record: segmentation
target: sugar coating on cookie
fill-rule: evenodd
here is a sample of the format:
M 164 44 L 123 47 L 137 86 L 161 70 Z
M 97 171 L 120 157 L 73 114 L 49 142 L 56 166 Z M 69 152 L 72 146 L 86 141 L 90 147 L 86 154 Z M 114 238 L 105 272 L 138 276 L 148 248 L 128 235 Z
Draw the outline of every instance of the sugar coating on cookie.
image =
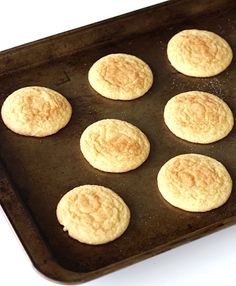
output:
M 150 144 L 145 134 L 139 129 L 133 125 L 127 122 L 115 119 L 105 119 L 96 122 L 86 128 L 81 137 L 80 142 L 80 148 L 85 158 L 93 167 L 106 172 L 122 173 L 132 170 L 140 166 L 148 157 L 150 150 Z
M 209 93 L 198 91 L 189 91 L 177 95 L 171 98 L 167 103 L 164 110 L 164 121 L 171 132 L 180 138 L 192 142 L 205 144 L 217 141 L 227 136 L 233 127 L 234 123 L 234 118 L 232 112 L 226 103 L 218 97 Z
M 138 58 L 132 55 L 124 54 L 111 54 L 101 58 L 93 64 L 89 71 L 88 76 L 89 82 L 93 89 L 97 91 L 101 95 L 107 98 L 115 100 L 132 100 L 138 98 L 142 96 L 151 88 L 153 81 L 153 76 L 152 72 L 150 68 L 145 62 Z
M 81 242 L 94 245 L 107 243 L 114 240 L 122 235 L 128 227 L 130 219 L 130 212 L 128 207 L 120 196 L 111 190 L 105 187 L 96 185 L 82 185 L 84 186 L 77 187 L 67 193 L 62 197 L 57 206 L 56 212 L 59 223 L 64 226 L 64 231 L 68 231 L 69 236 Z
M 219 207 L 227 201 L 232 191 L 232 180 L 226 168 L 218 161 L 210 157 L 197 154 L 183 154 L 175 157 L 166 162 L 161 168 L 157 177 L 158 188 L 164 199 L 172 205 L 181 209 L 192 212 L 205 212 Z
M 71 117 L 72 111 L 71 105 L 64 96 L 53 90 L 45 87 L 35 86 L 29 86 L 17 90 L 8 96 L 4 102 L 1 111 L 3 121 L 7 127 L 15 133 L 27 136 L 44 137 L 55 133 L 68 124 Z
M 178 33 L 172 37 L 168 43 L 167 50 L 167 55 L 170 62 L 173 67 L 178 71 L 186 75 L 196 77 L 208 77 L 216 75 L 220 73 L 226 69 L 230 64 L 233 57 L 233 53 L 231 48 L 229 44 L 221 37 L 215 33 L 203 30 L 192 29 L 188 30 L 184 30 Z

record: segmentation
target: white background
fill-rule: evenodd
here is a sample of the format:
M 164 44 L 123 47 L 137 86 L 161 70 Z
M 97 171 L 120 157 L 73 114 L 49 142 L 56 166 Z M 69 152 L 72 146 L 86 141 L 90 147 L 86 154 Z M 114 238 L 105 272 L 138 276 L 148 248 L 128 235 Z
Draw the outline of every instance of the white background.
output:
M 236 253 L 236 225 L 213 234 L 139 263 L 85 284 L 87 286 L 124 285 L 160 285 L 170 286 L 179 285 L 183 286 L 208 285 L 235 285 Z M 38 1 L 14 0 L 1 0 L 0 30 L 0 51 L 9 48 L 31 41 L 104 19 L 140 8 L 161 2 L 156 0 L 87 0 L 83 1 L 63 0 L 44 0 Z M 0 207 L 0 285 L 8 286 L 25 285 L 43 286 L 50 285 L 58 285 L 54 282 L 49 281 L 34 269 Z

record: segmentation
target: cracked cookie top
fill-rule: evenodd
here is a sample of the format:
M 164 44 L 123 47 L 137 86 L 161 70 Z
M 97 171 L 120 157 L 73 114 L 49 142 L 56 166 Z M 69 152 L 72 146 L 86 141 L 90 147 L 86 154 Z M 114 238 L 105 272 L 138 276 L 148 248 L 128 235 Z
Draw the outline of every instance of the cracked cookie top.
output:
M 8 96 L 4 102 L 1 111 L 3 121 L 7 127 L 15 133 L 27 136 L 44 137 L 55 133 L 68 124 L 71 117 L 72 111 L 71 105 L 64 96 L 53 90 L 48 88 L 36 86 L 29 86 L 17 90 Z
M 203 30 L 192 29 L 188 30 L 184 30 L 178 33 L 172 37 L 168 43 L 167 50 L 167 55 L 170 62 L 173 67 L 178 71 L 186 75 L 196 77 L 210 77 L 218 74 L 225 70 L 229 66 L 231 62 L 233 57 L 233 53 L 231 48 L 227 42 L 221 37 L 215 33 Z
M 94 185 L 82 185 L 84 186 L 77 187 L 65 194 L 61 199 L 58 204 L 56 212 L 59 223 L 64 226 L 64 231 L 68 231 L 69 236 L 81 242 L 94 245 L 107 243 L 114 240 L 122 235 L 129 225 L 130 217 L 130 212 L 128 207 L 122 199 L 116 193 L 109 189 L 102 186 Z
M 87 161 L 95 168 L 107 172 L 120 173 L 129 171 L 138 168 L 147 158 L 150 151 L 150 144 L 145 134 L 139 129 L 133 125 L 127 122 L 115 119 L 105 119 L 96 122 L 87 127 L 83 133 L 80 140 L 80 146 L 82 153 Z
M 166 162 L 161 168 L 157 177 L 158 188 L 164 199 L 172 205 L 184 210 L 194 212 L 205 212 L 219 207 L 227 201 L 232 191 L 232 180 L 226 168 L 218 161 L 210 157 L 197 154 L 183 154 L 175 157 Z
M 226 137 L 233 127 L 234 123 L 234 118 L 232 112 L 226 103 L 218 97 L 209 93 L 198 91 L 189 91 L 177 95 L 171 98 L 167 103 L 164 110 L 164 119 L 166 124 L 173 134 L 185 140 L 195 143 L 200 143 L 205 144 L 214 142 Z
M 101 58 L 93 64 L 89 71 L 88 77 L 90 85 L 101 95 L 108 98 L 115 100 L 132 100 L 138 98 L 142 96 L 151 88 L 153 81 L 153 76 L 152 72 L 150 68 L 145 62 L 138 58 L 132 55 L 124 54 L 111 54 Z

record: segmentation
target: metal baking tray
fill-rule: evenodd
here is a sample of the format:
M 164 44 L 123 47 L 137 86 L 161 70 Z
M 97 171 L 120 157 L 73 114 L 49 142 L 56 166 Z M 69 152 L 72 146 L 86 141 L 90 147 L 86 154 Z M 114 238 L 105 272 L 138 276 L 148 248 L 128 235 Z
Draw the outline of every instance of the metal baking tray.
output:
M 211 156 L 222 162 L 228 168 L 235 186 L 236 180 L 236 128 L 224 139 L 216 143 L 205 145 L 192 144 L 177 138 L 166 127 L 163 120 L 163 109 L 167 101 L 173 96 L 181 92 L 192 90 L 200 90 L 214 93 L 227 102 L 236 116 L 236 2 L 232 0 L 202 0 L 198 1 L 184 0 L 176 0 L 167 2 L 64 33 L 9 50 L 0 53 L 0 105 L 11 92 L 21 87 L 32 85 L 40 85 L 54 89 L 66 96 L 73 106 L 73 116 L 68 126 L 56 134 L 45 138 L 34 138 L 21 136 L 13 133 L 0 122 L 0 154 L 1 158 L 0 175 L 0 202 L 27 252 L 36 268 L 45 275 L 53 279 L 68 283 L 86 281 L 139 261 L 216 230 L 221 227 L 236 222 L 236 193 L 234 189 L 230 198 L 224 206 L 206 213 L 196 213 L 186 212 L 171 206 L 162 199 L 156 184 L 156 176 L 161 166 L 171 157 L 184 153 L 198 153 Z M 131 210 L 132 216 L 129 228 L 120 238 L 108 244 L 97 246 L 86 245 L 69 238 L 57 221 L 55 213 L 56 206 L 62 195 L 74 187 L 83 184 L 97 184 L 109 187 L 124 198 Z M 146 133 L 151 143 L 151 152 L 147 161 L 138 169 L 122 174 L 112 174 L 99 171 L 91 167 L 82 156 L 79 145 L 80 136 L 84 129 L 93 122 L 105 118 L 115 118 L 127 121 L 136 125 Z M 172 68 L 167 59 L 166 48 L 169 39 L 177 32 L 189 28 L 193 28 L 210 30 L 224 37 L 230 44 L 233 49 L 235 57 L 229 68 L 218 76 L 207 78 L 194 78 L 182 75 Z M 135 54 L 149 64 L 154 74 L 154 84 L 150 91 L 142 98 L 129 102 L 113 101 L 99 96 L 89 85 L 87 78 L 89 68 L 99 58 L 110 53 L 121 53 Z

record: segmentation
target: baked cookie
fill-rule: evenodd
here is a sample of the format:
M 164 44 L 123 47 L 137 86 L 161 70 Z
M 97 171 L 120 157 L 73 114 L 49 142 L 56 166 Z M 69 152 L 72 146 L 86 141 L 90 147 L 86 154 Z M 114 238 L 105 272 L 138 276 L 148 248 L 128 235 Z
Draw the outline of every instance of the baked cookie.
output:
M 232 191 L 232 180 L 227 170 L 221 163 L 214 159 L 207 156 L 196 154 L 183 154 L 175 157 L 166 162 L 161 168 L 157 177 L 158 188 L 165 200 L 174 206 L 187 211 L 196 212 L 205 212 L 219 207 L 227 201 Z
M 67 193 L 62 197 L 57 206 L 56 213 L 59 223 L 64 226 L 64 231 L 68 231 L 69 236 L 81 242 L 94 245 L 107 243 L 114 240 L 122 235 L 129 225 L 130 217 L 130 213 L 129 209 L 123 200 L 115 193 L 111 190 L 102 186 L 94 185 L 82 185 L 84 186 L 77 187 Z
M 89 82 L 93 89 L 97 91 L 101 95 L 107 98 L 115 100 L 132 100 L 138 98 L 142 96 L 149 90 L 152 85 L 153 81 L 153 76 L 152 72 L 150 68 L 145 62 L 138 58 L 132 55 L 124 54 L 111 54 L 101 58 L 93 64 L 89 71 L 88 76 Z
M 192 142 L 205 144 L 217 141 L 227 136 L 233 127 L 234 123 L 234 118 L 230 109 L 226 103 L 218 97 L 209 93 L 197 91 L 189 91 L 177 95 L 171 98 L 167 103 L 164 110 L 164 120 L 171 132 L 182 139 Z
M 3 121 L 7 127 L 15 133 L 27 136 L 44 137 L 56 133 L 68 123 L 71 117 L 72 111 L 71 105 L 64 96 L 55 91 L 48 88 L 36 86 L 29 86 L 17 90 L 8 96 L 4 102 L 1 111 Z
M 168 44 L 167 49 L 167 55 L 170 62 L 173 67 L 178 71 L 186 75 L 196 77 L 210 77 L 218 74 L 225 70 L 229 66 L 231 62 L 233 57 L 233 53 L 231 48 L 227 42 L 221 37 L 215 33 L 203 30 L 192 29 L 188 30 L 184 30 L 178 33 L 171 38 Z
M 144 133 L 138 128 L 127 122 L 115 119 L 105 119 L 96 122 L 86 128 L 81 137 L 80 142 L 80 146 L 82 153 L 87 161 L 95 168 L 107 172 L 120 173 L 132 170 L 140 166 L 148 157 L 150 150 L 150 144 Z

